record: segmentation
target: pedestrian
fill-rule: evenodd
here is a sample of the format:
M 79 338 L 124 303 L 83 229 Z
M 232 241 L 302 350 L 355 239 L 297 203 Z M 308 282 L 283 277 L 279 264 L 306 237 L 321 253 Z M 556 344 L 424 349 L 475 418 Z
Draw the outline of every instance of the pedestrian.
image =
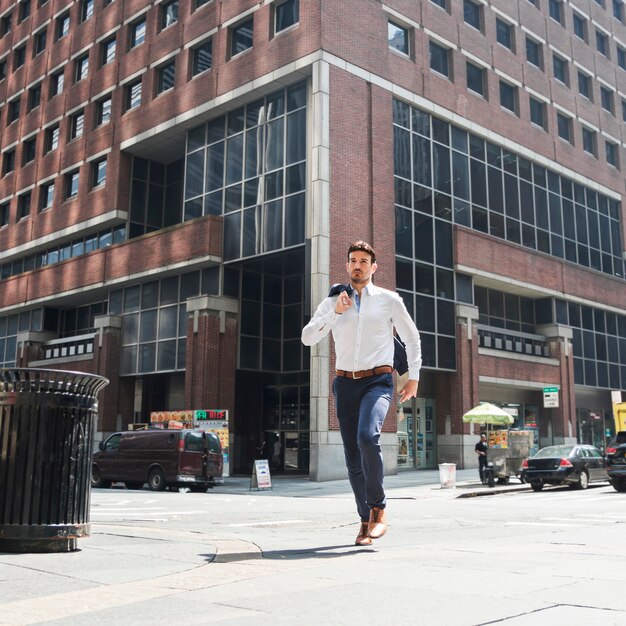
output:
M 348 474 L 361 522 L 355 545 L 371 545 L 372 541 L 385 534 L 387 526 L 383 457 L 379 441 L 384 420 L 390 405 L 393 391 L 394 327 L 406 345 L 409 368 L 408 380 L 398 393 L 400 403 L 416 396 L 422 359 L 419 333 L 401 298 L 397 293 L 375 286 L 371 280 L 377 269 L 375 250 L 365 241 L 357 241 L 349 246 L 346 267 L 351 282 L 338 295 L 330 296 L 323 300 L 302 332 L 302 340 L 305 345 L 314 345 L 331 332 L 334 340 L 336 360 L 336 376 L 333 382 L 333 390 Z
M 487 483 L 486 475 L 486 471 L 488 461 L 487 458 L 487 450 L 488 450 L 486 433 L 485 435 L 484 433 L 480 435 L 480 440 L 476 443 L 475 447 L 475 451 L 478 456 L 479 466 L 479 474 L 482 485 Z

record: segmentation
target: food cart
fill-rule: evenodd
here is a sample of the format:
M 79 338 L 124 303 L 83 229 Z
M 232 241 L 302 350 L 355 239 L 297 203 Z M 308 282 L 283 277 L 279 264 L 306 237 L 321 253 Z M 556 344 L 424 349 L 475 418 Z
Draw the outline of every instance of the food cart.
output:
M 524 482 L 522 471 L 522 462 L 529 456 L 533 443 L 533 431 L 500 429 L 489 431 L 488 436 L 488 443 L 487 458 L 493 469 L 493 476 L 500 484 L 508 484 L 510 477 L 514 475 Z
M 485 402 L 472 409 L 463 415 L 463 422 L 485 425 L 488 444 L 487 457 L 488 461 L 487 472 L 487 484 L 493 488 L 496 478 L 500 484 L 508 484 L 510 476 L 514 475 L 522 479 L 521 467 L 524 459 L 529 456 L 533 441 L 533 431 L 515 431 L 507 429 L 514 421 L 513 417 L 504 410 L 490 403 Z

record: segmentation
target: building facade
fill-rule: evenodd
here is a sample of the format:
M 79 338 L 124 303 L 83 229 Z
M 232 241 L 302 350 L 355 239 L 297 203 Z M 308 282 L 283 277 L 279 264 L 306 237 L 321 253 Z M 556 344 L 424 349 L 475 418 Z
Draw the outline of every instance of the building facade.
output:
M 318 481 L 343 476 L 343 453 L 332 399 L 333 353 L 329 340 L 309 350 L 300 343 L 300 330 L 331 284 L 344 279 L 346 246 L 356 238 L 371 241 L 379 255 L 378 284 L 400 291 L 422 334 L 424 362 L 418 399 L 390 411 L 382 438 L 386 468 L 433 467 L 444 461 L 475 465 L 473 426 L 462 424 L 461 414 L 484 399 L 505 407 L 515 418 L 514 428 L 533 429 L 537 445 L 578 440 L 602 446 L 612 431 L 611 393 L 626 389 L 626 304 L 623 164 L 626 122 L 626 10 L 620 0 L 344 0 L 188 0 L 0 0 L 0 363 L 4 367 L 50 367 L 105 374 L 112 383 L 102 392 L 99 436 L 148 420 L 152 410 L 227 409 L 230 415 L 231 469 L 246 473 L 262 447 L 277 471 L 299 471 Z M 558 387 L 559 407 L 543 408 L 543 388 Z

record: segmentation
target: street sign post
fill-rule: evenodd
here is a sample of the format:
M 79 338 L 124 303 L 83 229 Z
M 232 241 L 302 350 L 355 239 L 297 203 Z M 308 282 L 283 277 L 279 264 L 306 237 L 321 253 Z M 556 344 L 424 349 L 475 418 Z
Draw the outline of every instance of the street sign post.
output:
M 559 387 L 543 387 L 543 404 L 544 408 L 559 408 Z

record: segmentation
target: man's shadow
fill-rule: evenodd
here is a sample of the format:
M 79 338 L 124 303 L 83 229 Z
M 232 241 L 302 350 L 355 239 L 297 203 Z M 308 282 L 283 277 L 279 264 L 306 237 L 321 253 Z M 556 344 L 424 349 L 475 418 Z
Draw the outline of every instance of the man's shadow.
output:
M 260 559 L 285 560 L 290 560 L 339 558 L 360 553 L 372 553 L 376 551 L 371 547 L 355 547 L 354 544 L 344 544 L 342 545 L 313 547 L 295 550 L 277 550 L 263 551 L 256 553 L 244 552 L 246 553 L 228 553 L 208 554 L 200 555 L 206 557 L 208 562 L 223 563 L 230 563 Z M 337 552 L 334 550 L 342 550 Z

